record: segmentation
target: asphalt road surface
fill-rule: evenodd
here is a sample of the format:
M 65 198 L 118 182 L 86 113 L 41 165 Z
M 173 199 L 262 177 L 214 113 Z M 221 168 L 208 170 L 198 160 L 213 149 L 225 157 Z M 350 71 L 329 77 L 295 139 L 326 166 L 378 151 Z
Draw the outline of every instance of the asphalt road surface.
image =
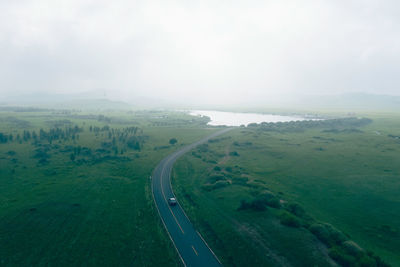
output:
M 226 128 L 196 142 L 190 145 L 184 147 L 163 159 L 158 165 L 154 171 L 152 178 L 152 187 L 153 195 L 157 209 L 165 227 L 179 254 L 183 263 L 187 266 L 221 266 L 220 262 L 201 236 L 195 229 L 179 204 L 179 198 L 177 205 L 171 207 L 168 203 L 168 199 L 174 196 L 171 186 L 170 178 L 173 165 L 178 158 L 195 147 L 232 129 Z

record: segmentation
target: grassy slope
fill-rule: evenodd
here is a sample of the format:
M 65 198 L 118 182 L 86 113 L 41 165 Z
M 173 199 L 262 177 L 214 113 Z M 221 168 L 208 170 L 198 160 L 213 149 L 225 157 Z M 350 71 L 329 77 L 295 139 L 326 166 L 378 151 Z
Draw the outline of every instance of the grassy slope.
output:
M 88 131 L 89 125 L 100 126 L 107 124 L 116 129 L 133 125 L 141 127 L 148 138 L 141 152 L 128 150 L 125 154 L 132 161 L 107 160 L 99 163 L 78 165 L 71 161 L 68 154 L 50 150 L 50 163 L 46 165 L 37 165 L 37 159 L 33 158 L 34 148 L 29 142 L 20 144 L 16 142 L 0 145 L 0 265 L 11 266 L 47 265 L 60 266 L 75 266 L 79 265 L 98 266 L 125 266 L 129 265 L 152 266 L 170 266 L 179 265 L 179 260 L 163 228 L 153 204 L 148 176 L 161 158 L 177 148 L 169 147 L 155 151 L 154 147 L 168 145 L 168 140 L 173 137 L 178 138 L 178 144 L 190 143 L 213 131 L 193 125 L 187 117 L 175 114 L 161 121 L 172 124 L 158 127 L 158 119 L 144 112 L 140 114 L 110 114 L 119 118 L 135 120 L 137 123 L 106 123 L 95 120 L 79 119 L 44 112 L 40 113 L 5 113 L 1 114 L 0 132 L 19 132 L 25 129 L 20 123 L 4 118 L 11 117 L 30 122 L 29 130 L 49 127 L 48 120 L 68 119 L 85 129 L 76 143 L 69 141 L 60 145 L 79 145 L 97 149 L 105 139 L 106 135 L 96 137 Z M 6 154 L 9 150 L 16 151 L 15 155 Z
M 323 250 L 311 236 L 299 230 L 281 226 L 274 215 L 276 211 L 272 208 L 264 212 L 236 211 L 241 199 L 249 199 L 254 191 L 254 187 L 235 184 L 210 191 L 201 189 L 209 177 L 215 164 L 209 158 L 222 162 L 219 167 L 235 166 L 250 179 L 250 183 L 256 180 L 262 181 L 265 187 L 276 193 L 281 192 L 282 199 L 300 203 L 311 216 L 320 221 L 328 222 L 347 234 L 363 247 L 371 250 L 395 266 L 400 265 L 400 256 L 397 250 L 400 245 L 400 201 L 398 192 L 400 171 L 399 141 L 387 135 L 400 135 L 399 117 L 393 116 L 382 116 L 374 118 L 373 124 L 364 127 L 362 133 L 324 133 L 317 129 L 313 129 L 300 133 L 257 132 L 249 129 L 237 129 L 229 134 L 232 138 L 208 145 L 210 151 L 197 154 L 211 162 L 205 162 L 191 155 L 187 155 L 177 163 L 174 174 L 174 185 L 189 215 L 211 241 L 212 245 L 225 262 L 239 265 L 256 264 L 260 262 L 267 264 L 279 264 L 279 255 L 292 264 L 305 266 L 314 261 L 322 262 Z M 223 160 L 223 153 L 235 150 L 240 156 L 231 156 Z M 300 250 L 305 243 L 310 249 Z M 234 141 L 239 142 L 239 146 L 232 145 Z M 242 145 L 250 141 L 252 145 Z M 271 253 L 274 257 L 264 257 Z

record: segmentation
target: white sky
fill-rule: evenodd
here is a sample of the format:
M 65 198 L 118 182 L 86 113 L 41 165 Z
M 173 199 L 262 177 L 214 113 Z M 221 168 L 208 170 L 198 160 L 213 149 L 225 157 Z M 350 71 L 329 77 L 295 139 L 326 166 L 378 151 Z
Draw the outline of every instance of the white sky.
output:
M 288 94 L 326 94 L 350 92 L 362 92 L 400 95 L 400 1 L 378 0 L 253 1 L 195 1 L 69 0 L 0 0 L 0 95 L 40 92 L 71 93 L 99 90 L 111 97 L 122 99 L 133 99 L 137 96 L 167 99 L 177 98 L 192 101 L 204 101 L 211 95 L 216 99 L 228 102 L 253 101 Z

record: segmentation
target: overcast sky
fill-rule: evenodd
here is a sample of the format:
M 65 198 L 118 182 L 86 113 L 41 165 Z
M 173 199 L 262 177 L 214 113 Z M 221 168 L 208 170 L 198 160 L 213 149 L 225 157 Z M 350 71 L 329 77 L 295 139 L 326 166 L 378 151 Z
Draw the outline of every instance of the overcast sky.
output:
M 220 101 L 236 102 L 258 100 L 285 94 L 326 94 L 350 92 L 362 92 L 400 95 L 400 1 L 391 0 L 273 1 L 204 1 L 60 0 L 0 0 L 0 95 L 38 92 L 77 93 L 95 90 L 112 98 L 130 99 L 140 96 L 166 99 L 176 97 L 190 101 L 202 100 L 211 95 Z

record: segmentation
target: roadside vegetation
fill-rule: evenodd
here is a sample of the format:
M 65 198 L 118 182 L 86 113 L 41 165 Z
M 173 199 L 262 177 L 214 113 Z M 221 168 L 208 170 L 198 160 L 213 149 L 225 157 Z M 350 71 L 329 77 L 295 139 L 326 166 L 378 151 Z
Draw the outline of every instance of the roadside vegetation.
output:
M 165 156 L 185 144 L 189 144 L 215 131 L 206 127 L 207 118 L 197 118 L 176 112 L 142 111 L 86 112 L 70 110 L 54 110 L 12 107 L 0 110 L 0 266 L 176 266 L 181 264 L 159 219 L 153 203 L 150 187 L 150 176 L 157 163 Z
M 182 158 L 175 165 L 173 175 L 173 186 L 181 205 L 224 264 L 240 266 L 335 266 L 400 266 L 400 255 L 398 251 L 400 244 L 400 199 L 398 194 L 400 167 L 400 160 L 398 156 L 400 149 L 398 115 L 365 118 L 347 118 L 323 121 L 253 124 L 233 130 L 226 135 L 208 142 Z

